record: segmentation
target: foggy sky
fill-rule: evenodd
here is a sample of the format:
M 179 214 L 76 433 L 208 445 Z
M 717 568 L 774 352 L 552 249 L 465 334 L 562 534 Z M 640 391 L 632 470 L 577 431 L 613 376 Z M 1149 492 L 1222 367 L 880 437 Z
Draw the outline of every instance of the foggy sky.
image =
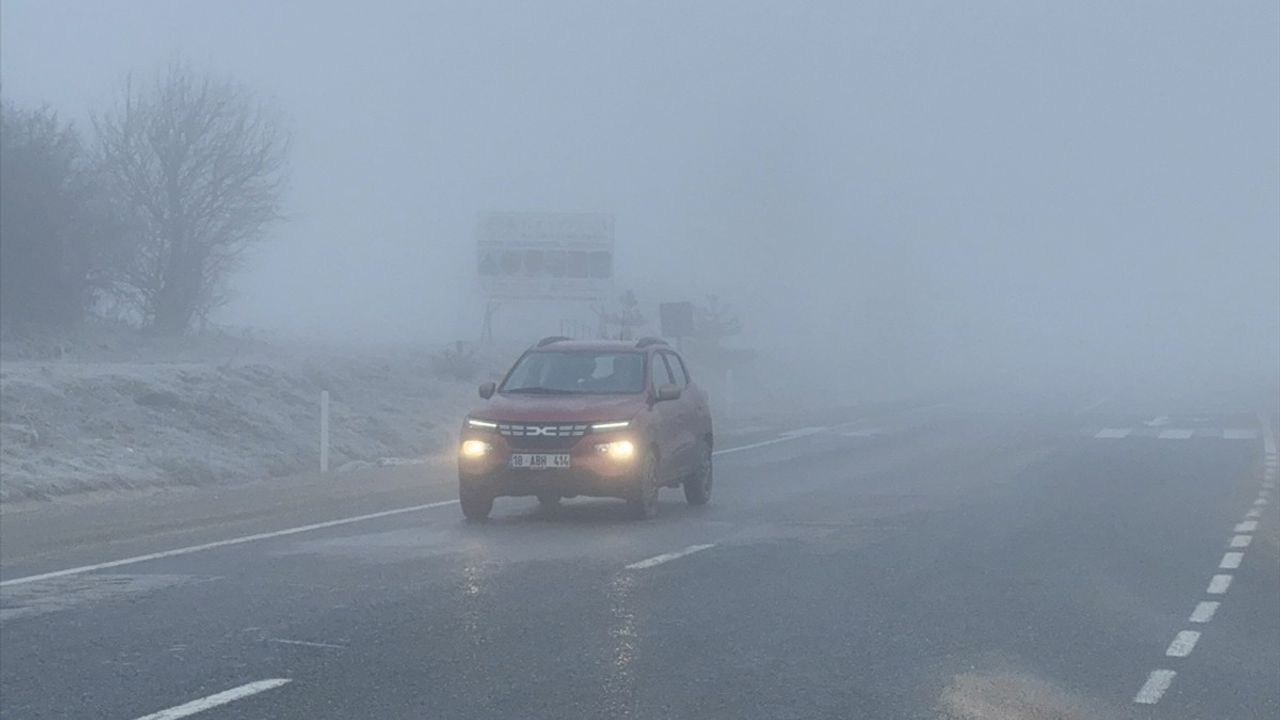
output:
M 922 373 L 1013 372 L 1147 363 L 1206 372 L 1271 372 L 1280 361 L 1280 13 L 1276 2 L 859 3 L 631 2 L 56 2 L 5 0 L 0 13 L 0 82 L 9 100 L 49 104 L 79 122 L 106 103 L 128 70 L 145 72 L 175 57 L 243 80 L 280 105 L 295 132 L 286 221 L 255 254 L 223 321 L 355 337 L 450 339 L 479 333 L 473 270 L 475 213 L 487 210 L 603 211 L 616 213 L 620 286 L 636 287 L 648 302 L 718 293 L 742 308 L 751 342 L 821 346 L 819 367 L 837 372 L 854 357 L 912 366 Z

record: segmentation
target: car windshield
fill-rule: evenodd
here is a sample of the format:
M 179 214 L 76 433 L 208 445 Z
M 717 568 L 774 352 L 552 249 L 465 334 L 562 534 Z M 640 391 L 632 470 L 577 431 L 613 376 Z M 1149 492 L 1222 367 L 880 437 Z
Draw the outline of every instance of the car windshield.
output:
M 527 354 L 514 367 L 499 392 L 521 394 L 635 394 L 644 390 L 644 354 L 637 352 L 541 351 Z

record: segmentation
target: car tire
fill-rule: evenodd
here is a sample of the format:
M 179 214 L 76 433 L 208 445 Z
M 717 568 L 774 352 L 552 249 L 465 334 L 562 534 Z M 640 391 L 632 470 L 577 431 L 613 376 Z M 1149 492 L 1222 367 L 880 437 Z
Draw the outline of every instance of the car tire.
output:
M 464 517 L 471 522 L 482 522 L 488 519 L 494 503 L 494 495 L 476 488 L 469 488 L 465 483 L 460 486 L 459 496 L 460 504 Z
M 708 442 L 703 451 L 703 461 L 698 470 L 684 481 L 683 485 L 685 497 L 689 505 L 698 506 L 707 504 L 711 497 L 713 482 L 713 454 L 711 446 Z
M 639 520 L 653 518 L 656 514 L 658 489 L 658 461 L 654 452 L 648 451 L 639 471 L 633 481 L 633 486 L 627 500 L 628 511 L 632 518 Z

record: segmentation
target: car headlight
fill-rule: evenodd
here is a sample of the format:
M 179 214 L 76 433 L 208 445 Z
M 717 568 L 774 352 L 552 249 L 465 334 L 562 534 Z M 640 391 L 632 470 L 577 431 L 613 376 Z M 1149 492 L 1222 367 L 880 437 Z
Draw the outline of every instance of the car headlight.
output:
M 466 422 L 468 427 L 479 429 L 495 429 L 498 427 L 497 423 L 472 418 L 468 418 Z
M 486 456 L 492 450 L 492 446 L 488 443 L 478 440 L 465 440 L 460 447 L 460 454 L 464 457 L 474 459 Z
M 622 461 L 631 459 L 635 453 L 635 446 L 630 440 L 620 440 L 616 441 L 596 444 L 595 448 L 598 453 L 612 459 Z
M 591 425 L 591 431 L 606 431 L 624 429 L 630 426 L 630 421 L 625 420 L 621 421 L 617 421 L 596 423 Z

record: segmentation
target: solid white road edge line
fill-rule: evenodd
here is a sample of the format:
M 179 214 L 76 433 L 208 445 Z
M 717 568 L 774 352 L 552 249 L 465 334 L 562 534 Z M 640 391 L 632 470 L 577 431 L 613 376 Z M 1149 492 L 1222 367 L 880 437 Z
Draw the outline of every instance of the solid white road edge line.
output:
M 111 561 L 0 581 L 0 587 L 6 587 L 140 563 L 158 559 L 184 555 L 219 548 L 339 526 L 456 504 L 456 499 L 394 509 L 274 531 L 254 534 Z
M 636 570 L 647 569 L 694 553 L 714 547 L 714 544 L 703 544 L 699 545 L 693 545 L 678 551 L 663 554 L 630 564 L 624 567 L 628 570 Z
M 388 510 L 275 531 L 260 533 L 110 561 L 0 581 L 0 587 L 5 587 L 75 575 L 209 550 L 333 527 L 457 504 L 459 500 L 455 499 Z M 803 434 L 790 435 L 767 441 L 715 451 L 714 456 L 800 439 L 818 433 L 822 428 L 805 428 Z
M 1134 698 L 1134 703 L 1147 704 L 1153 704 L 1157 703 L 1170 686 L 1176 674 L 1174 670 L 1158 669 L 1152 671 L 1147 680 Z
M 1221 603 L 1217 601 L 1201 601 L 1195 608 L 1189 618 L 1189 622 L 1200 623 L 1205 623 L 1210 622 Z
M 1178 632 L 1166 651 L 1166 656 L 1171 657 L 1186 657 L 1190 655 L 1196 644 L 1200 636 L 1200 631 L 1183 630 Z
M 1077 415 L 1084 414 L 1097 410 L 1112 399 L 1108 396 L 1103 396 L 1083 407 L 1076 412 Z
M 283 644 L 330 649 L 346 649 L 344 645 L 309 641 L 295 640 L 280 638 L 268 638 L 268 642 Z
M 802 437 L 817 434 L 828 430 L 828 426 L 808 426 L 779 433 L 781 437 L 787 438 Z
M 175 720 L 193 715 L 215 707 L 227 704 L 236 700 L 279 687 L 291 682 L 291 679 L 269 679 L 250 683 L 155 713 L 140 717 L 135 720 Z
M 827 428 L 803 428 L 803 429 L 782 434 L 782 436 L 772 439 L 755 443 L 713 451 L 714 456 L 723 455 L 776 444 L 794 441 L 816 434 Z

